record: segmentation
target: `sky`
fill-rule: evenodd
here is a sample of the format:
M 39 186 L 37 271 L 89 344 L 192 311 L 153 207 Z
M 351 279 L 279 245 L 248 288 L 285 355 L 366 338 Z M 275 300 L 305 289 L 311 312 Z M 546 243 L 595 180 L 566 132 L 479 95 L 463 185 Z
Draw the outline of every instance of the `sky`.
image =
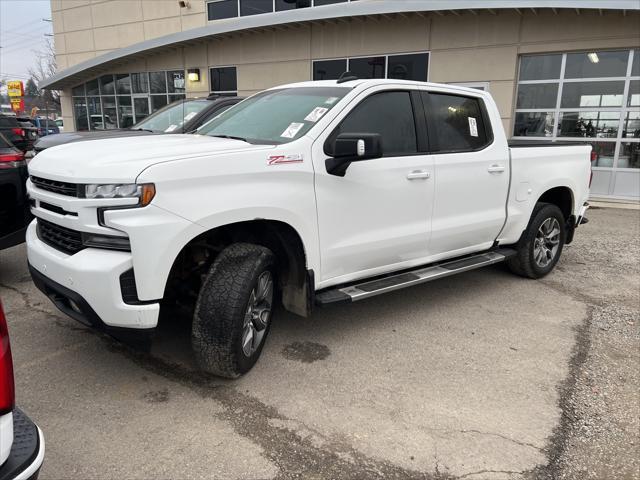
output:
M 51 19 L 50 0 L 0 0 L 0 77 L 4 80 L 21 80 L 25 81 L 29 78 L 28 69 L 36 62 L 33 50 L 43 50 L 48 38 L 53 41 L 53 37 L 45 37 L 45 33 L 52 34 L 52 23 L 41 19 Z

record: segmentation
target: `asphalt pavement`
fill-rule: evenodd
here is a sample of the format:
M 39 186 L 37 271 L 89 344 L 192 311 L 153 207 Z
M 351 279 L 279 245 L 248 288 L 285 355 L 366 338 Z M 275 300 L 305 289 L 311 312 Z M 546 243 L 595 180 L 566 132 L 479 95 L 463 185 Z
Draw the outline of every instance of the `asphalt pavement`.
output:
M 349 305 L 317 310 L 309 320 L 279 310 L 260 361 L 248 375 L 233 382 L 199 374 L 190 356 L 188 322 L 178 315 L 167 318 L 150 353 L 134 350 L 86 328 L 58 312 L 30 281 L 24 245 L 0 252 L 0 294 L 8 317 L 15 367 L 17 402 L 45 432 L 47 452 L 40 479 L 149 479 L 153 478 L 280 479 L 405 479 L 529 479 L 640 478 L 639 392 L 640 382 L 640 214 L 638 210 L 594 209 L 553 273 L 539 282 L 515 277 L 502 266 L 489 267 Z

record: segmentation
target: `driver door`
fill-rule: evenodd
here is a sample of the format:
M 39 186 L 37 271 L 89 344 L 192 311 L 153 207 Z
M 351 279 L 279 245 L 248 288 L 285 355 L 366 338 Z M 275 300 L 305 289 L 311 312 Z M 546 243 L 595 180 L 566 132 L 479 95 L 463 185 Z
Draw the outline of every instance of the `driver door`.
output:
M 434 186 L 433 172 L 435 159 L 427 154 L 426 126 L 421 98 L 417 92 L 401 88 L 391 90 L 386 86 L 369 90 L 356 100 L 356 106 L 341 113 L 327 130 L 314 141 L 313 152 L 321 263 L 321 271 L 317 278 L 320 288 L 423 263 L 428 253 Z M 344 133 L 376 133 L 381 134 L 383 157 L 351 163 L 343 177 L 327 173 L 325 162 L 329 157 L 325 151 L 325 143 Z

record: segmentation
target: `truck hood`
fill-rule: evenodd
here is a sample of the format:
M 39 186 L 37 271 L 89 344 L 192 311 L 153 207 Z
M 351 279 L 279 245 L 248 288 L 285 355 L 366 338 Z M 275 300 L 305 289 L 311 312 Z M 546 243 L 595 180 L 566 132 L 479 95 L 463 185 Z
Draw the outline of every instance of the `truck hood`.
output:
M 154 133 L 142 130 L 120 129 L 115 130 L 90 131 L 63 133 L 52 135 L 48 135 L 39 139 L 35 144 L 34 147 L 38 152 L 48 148 L 73 142 L 81 141 L 123 137 L 148 135 Z
M 217 138 L 191 134 L 174 134 L 170 135 L 158 135 L 75 142 L 48 149 L 36 155 L 29 164 L 29 174 L 55 180 L 77 183 L 117 183 L 134 182 L 137 176 L 145 169 L 155 164 L 194 157 L 209 156 L 221 153 L 271 149 L 269 145 L 253 145 L 238 140 Z

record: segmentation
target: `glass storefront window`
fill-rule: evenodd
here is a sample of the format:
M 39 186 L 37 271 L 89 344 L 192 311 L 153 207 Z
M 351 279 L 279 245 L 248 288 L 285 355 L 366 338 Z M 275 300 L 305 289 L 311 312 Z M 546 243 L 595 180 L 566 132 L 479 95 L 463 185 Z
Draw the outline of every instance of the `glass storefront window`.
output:
M 176 71 L 169 71 L 166 73 L 167 79 L 167 91 L 170 93 L 185 93 L 185 79 L 184 70 L 178 70 Z
M 313 80 L 327 80 L 338 79 L 347 69 L 347 59 L 337 59 L 335 60 L 325 60 L 313 62 Z
M 236 67 L 215 67 L 210 69 L 210 91 L 216 93 L 235 93 L 237 90 L 237 71 Z
M 134 121 L 132 105 L 132 100 L 130 96 L 116 96 L 117 104 L 117 108 L 118 124 L 120 128 L 128 128 L 132 126 L 135 122 Z
M 240 16 L 246 16 L 265 13 L 272 12 L 273 10 L 273 0 L 240 0 Z
M 622 142 L 617 167 L 620 168 L 627 168 L 640 169 L 640 142 Z
M 527 112 L 523 113 L 517 113 L 515 120 L 515 136 L 549 137 L 553 135 L 554 123 L 555 118 L 553 112 Z
M 534 108 L 538 109 L 547 108 L 555 108 L 557 100 L 558 87 L 558 83 L 544 83 L 540 84 L 522 84 L 518 87 L 517 102 L 517 109 L 530 109 Z
M 289 0 L 275 0 L 275 7 L 276 11 L 280 11 L 301 8 L 306 8 L 311 6 L 311 0 L 297 0 L 293 1 Z
M 132 89 L 132 93 L 136 94 L 147 93 L 149 92 L 148 75 L 145 71 L 144 73 L 135 73 L 131 75 Z
M 115 93 L 114 75 L 105 75 L 99 78 L 100 90 L 100 95 L 111 95 Z
M 87 96 L 95 96 L 99 95 L 99 86 L 98 81 L 96 78 L 95 80 L 88 82 L 87 81 L 86 88 L 87 92 L 86 93 Z
M 117 74 L 116 77 L 116 93 L 120 95 L 121 94 L 131 94 L 131 82 L 129 74 Z
M 76 98 L 73 98 L 74 114 L 76 130 L 81 131 L 85 131 L 89 129 L 87 115 L 87 107 L 86 100 L 84 96 Z M 84 93 L 84 85 L 82 90 Z
M 609 51 L 574 53 L 567 54 L 565 70 L 565 78 L 589 78 L 612 77 L 625 77 L 627 70 L 629 54 L 628 50 L 622 51 Z
M 610 138 L 616 138 L 618 133 L 620 114 L 619 112 L 596 112 L 561 112 L 558 136 L 563 137 L 587 137 Z
M 592 157 L 592 166 L 595 167 L 612 168 L 614 163 L 616 142 L 591 142 L 592 148 L 594 153 Z
M 166 93 L 167 91 L 166 76 L 165 72 L 150 72 L 149 75 L 150 89 L 150 93 Z
M 561 54 L 553 54 L 549 55 L 523 56 L 520 63 L 520 80 L 538 80 L 559 79 L 561 70 L 562 56 Z
M 72 88 L 72 92 L 77 130 L 97 130 L 121 128 L 128 128 L 143 119 L 154 111 L 159 109 L 171 102 L 185 98 L 185 70 L 169 70 L 171 71 L 143 72 L 109 75 L 105 75 Z
M 152 113 L 167 105 L 167 95 L 151 95 L 150 100 L 151 98 L 151 111 Z
M 628 99 L 627 106 L 632 107 L 640 107 L 640 80 L 631 80 L 629 86 L 629 94 Z
M 237 17 L 238 15 L 238 4 L 237 0 L 215 0 L 207 3 L 207 17 L 209 21 L 221 19 Z
M 593 146 L 594 185 L 598 185 L 594 191 L 600 194 L 640 199 L 640 49 L 624 50 L 574 52 L 520 57 L 520 63 L 513 131 L 513 137 L 574 139 Z M 619 176 L 617 170 L 625 171 Z
M 116 104 L 115 97 L 111 96 L 101 96 L 102 101 L 103 123 L 103 129 L 109 130 L 118 128 L 117 117 L 117 108 Z
M 385 78 L 386 72 L 385 57 L 380 57 L 354 58 L 349 59 L 349 64 L 348 69 L 360 79 Z
M 622 136 L 624 138 L 640 138 L 640 111 L 632 111 L 628 112 L 624 121 Z
M 428 54 L 423 54 L 391 55 L 388 58 L 388 69 L 387 78 L 407 80 L 427 81 L 428 67 Z
M 603 81 L 599 82 L 580 82 L 564 83 L 561 104 L 561 108 L 605 107 L 618 107 L 623 105 L 624 81 Z

